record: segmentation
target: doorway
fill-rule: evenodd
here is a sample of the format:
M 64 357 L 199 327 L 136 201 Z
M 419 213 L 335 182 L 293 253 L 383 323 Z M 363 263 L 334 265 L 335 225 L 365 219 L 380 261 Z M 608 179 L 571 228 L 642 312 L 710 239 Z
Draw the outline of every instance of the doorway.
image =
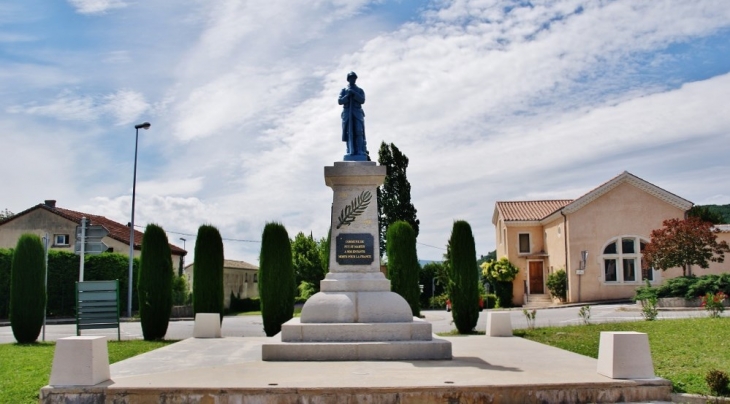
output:
M 544 285 L 543 262 L 541 261 L 529 261 L 529 294 L 544 294 Z

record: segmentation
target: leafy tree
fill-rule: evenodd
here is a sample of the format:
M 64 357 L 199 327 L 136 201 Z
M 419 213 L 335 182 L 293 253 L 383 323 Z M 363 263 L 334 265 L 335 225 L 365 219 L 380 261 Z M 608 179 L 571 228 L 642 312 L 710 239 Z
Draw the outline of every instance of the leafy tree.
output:
M 296 286 L 304 282 L 311 284 L 314 289 L 315 293 L 319 291 L 320 282 L 324 277 L 326 273 L 322 258 L 321 252 L 315 240 L 312 235 L 306 236 L 300 231 L 291 243 L 293 264 L 295 276 Z
M 647 244 L 643 252 L 644 259 L 642 263 L 645 268 L 658 268 L 664 270 L 676 267 L 682 267 L 684 275 L 691 274 L 691 265 L 697 265 L 703 268 L 709 268 L 709 262 L 724 262 L 724 254 L 730 252 L 730 248 L 725 241 L 718 242 L 717 237 L 711 223 L 703 221 L 696 217 L 690 217 L 684 220 L 670 219 L 663 221 L 663 228 L 651 231 L 651 242 Z
M 449 261 L 449 285 L 448 292 L 452 307 L 453 319 L 459 333 L 464 334 L 471 333 L 476 325 L 479 315 L 479 293 L 478 289 L 479 277 L 476 262 L 476 253 L 474 237 L 470 225 L 465 221 L 455 221 L 453 227 L 448 247 Z
M 195 248 L 195 258 L 193 272 L 193 309 L 195 313 L 219 313 L 222 322 L 224 311 L 224 250 L 222 238 L 218 229 L 211 225 L 201 225 L 198 230 Z
M 11 213 L 7 208 L 3 210 L 0 210 L 0 221 L 11 217 L 15 214 Z
M 22 234 L 18 241 L 12 257 L 10 289 L 10 301 L 9 314 L 12 331 L 15 338 L 19 343 L 32 343 L 36 341 L 42 327 L 45 309 L 46 295 L 44 283 L 46 267 L 45 262 L 45 253 L 43 245 L 39 237 L 34 234 Z
M 497 298 L 497 307 L 511 307 L 513 295 L 513 281 L 519 272 L 519 268 L 514 265 L 504 256 L 501 260 L 486 262 L 481 265 L 483 277 L 491 284 L 495 286 L 495 294 Z
M 417 317 L 420 315 L 419 298 L 420 297 L 419 276 L 420 266 L 417 258 L 415 233 L 411 226 L 405 221 L 397 221 L 388 227 L 387 238 L 390 240 L 387 247 L 388 270 L 388 274 L 391 281 L 391 290 L 400 295 L 406 300 L 411 308 L 413 315 Z
M 295 286 L 295 278 L 292 260 L 292 249 L 287 231 L 281 223 L 267 223 L 263 230 L 260 255 L 259 284 L 258 283 L 264 330 L 267 336 L 273 336 L 280 332 L 282 324 L 293 318 Z
M 149 341 L 163 339 L 167 331 L 172 307 L 172 280 L 174 276 L 170 249 L 165 231 L 161 227 L 154 224 L 148 224 L 144 233 L 140 261 L 140 269 L 138 279 L 138 292 L 140 321 L 144 339 Z
M 440 262 L 427 262 L 421 269 L 420 273 L 419 284 L 424 285 L 424 291 L 421 295 L 421 307 L 431 307 L 431 297 L 435 297 L 445 293 L 446 287 L 448 283 L 448 275 L 445 271 L 443 264 Z
M 695 217 L 705 222 L 708 222 L 714 224 L 720 224 L 724 222 L 722 215 L 710 209 L 709 207 L 705 206 L 696 205 L 691 208 L 686 214 L 690 217 Z
M 324 271 L 325 274 L 329 272 L 330 249 L 331 237 L 331 232 L 332 231 L 328 230 L 328 236 L 322 238 L 318 241 L 317 246 Z
M 706 218 L 700 217 L 704 220 L 713 222 L 713 224 L 730 224 L 730 204 L 726 204 L 724 205 L 697 205 L 688 212 L 691 217 L 693 215 L 692 210 L 696 208 L 705 208 L 713 215 L 717 215 L 722 219 L 718 222 L 713 221 L 712 217 Z
M 414 230 L 416 238 L 418 237 L 420 221 L 416 217 L 416 210 L 411 201 L 411 186 L 407 178 L 406 171 L 410 160 L 392 143 L 388 145 L 382 141 L 379 151 L 379 163 L 387 168 L 384 184 L 377 191 L 379 224 L 380 256 L 384 255 L 386 250 L 387 236 L 387 229 L 393 223 L 400 220 L 408 222 Z

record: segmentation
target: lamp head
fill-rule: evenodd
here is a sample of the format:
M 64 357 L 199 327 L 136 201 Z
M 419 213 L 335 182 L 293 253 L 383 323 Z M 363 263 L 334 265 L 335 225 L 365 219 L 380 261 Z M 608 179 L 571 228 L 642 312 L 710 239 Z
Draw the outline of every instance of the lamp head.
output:
M 143 122 L 145 123 L 135 125 L 135 129 L 137 129 L 137 130 L 141 128 L 146 130 L 150 128 L 151 124 L 148 122 Z

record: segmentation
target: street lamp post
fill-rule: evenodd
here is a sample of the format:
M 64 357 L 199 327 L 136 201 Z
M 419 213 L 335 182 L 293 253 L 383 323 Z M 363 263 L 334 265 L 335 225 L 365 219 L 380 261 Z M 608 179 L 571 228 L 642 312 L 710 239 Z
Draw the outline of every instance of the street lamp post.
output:
M 179 276 L 181 276 L 183 275 L 184 265 L 184 258 L 185 256 L 184 255 L 180 257 L 180 261 Z M 182 237 L 178 238 L 182 241 L 183 241 L 183 250 L 186 250 L 186 239 Z
M 139 129 L 141 128 L 146 130 L 150 128 L 151 124 L 148 122 L 143 122 L 145 123 L 135 125 L 135 146 L 134 163 L 133 182 L 132 205 L 131 211 L 130 234 L 129 266 L 128 271 L 128 297 L 127 316 L 132 318 L 132 297 L 133 275 L 134 244 L 134 227 L 135 207 L 136 185 L 137 156 L 138 146 L 138 137 Z

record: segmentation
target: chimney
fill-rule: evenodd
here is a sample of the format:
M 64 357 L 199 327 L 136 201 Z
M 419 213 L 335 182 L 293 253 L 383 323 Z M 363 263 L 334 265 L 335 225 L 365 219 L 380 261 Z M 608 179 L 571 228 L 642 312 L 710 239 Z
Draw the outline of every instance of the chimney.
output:
M 47 207 L 52 208 L 56 208 L 56 200 L 45 200 L 44 203 Z

